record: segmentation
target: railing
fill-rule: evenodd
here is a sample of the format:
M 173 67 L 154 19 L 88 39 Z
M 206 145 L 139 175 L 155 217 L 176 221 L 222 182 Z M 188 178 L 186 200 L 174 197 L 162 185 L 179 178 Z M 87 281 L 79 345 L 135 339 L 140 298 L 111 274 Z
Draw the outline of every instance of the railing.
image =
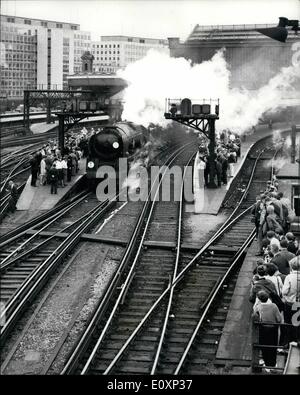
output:
M 259 344 L 259 338 L 260 328 L 266 328 L 271 326 L 280 329 L 280 333 L 278 330 L 278 337 L 282 336 L 282 332 L 286 332 L 289 331 L 300 343 L 300 326 L 297 327 L 291 324 L 283 323 L 264 323 L 253 321 L 252 332 L 252 362 L 251 366 L 252 368 L 252 372 L 261 372 L 263 368 L 264 368 L 283 373 L 284 372 L 286 363 L 288 358 L 288 350 L 286 350 L 285 361 L 281 366 L 263 366 L 259 364 L 260 356 L 260 352 L 267 349 L 271 350 L 275 350 L 283 349 L 283 346 L 278 344 L 270 345 L 272 344 Z M 278 360 L 278 354 L 277 352 L 276 361 Z
M 262 28 L 266 28 L 275 27 L 278 25 L 276 24 L 240 24 L 234 25 L 197 25 L 194 31 L 209 31 L 216 30 L 223 31 L 234 30 L 232 31 L 240 30 L 245 31 L 243 30 Z

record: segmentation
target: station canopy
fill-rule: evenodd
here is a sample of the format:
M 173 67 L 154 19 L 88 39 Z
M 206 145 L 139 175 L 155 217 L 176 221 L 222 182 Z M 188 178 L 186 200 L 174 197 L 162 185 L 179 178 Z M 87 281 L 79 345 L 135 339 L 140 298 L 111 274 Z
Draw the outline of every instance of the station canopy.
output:
M 73 89 L 78 90 L 79 88 L 83 90 L 90 90 L 102 96 L 111 97 L 125 89 L 127 86 L 127 82 L 121 78 L 115 75 L 95 74 L 78 74 L 74 75 L 67 76 L 68 84 L 69 88 Z

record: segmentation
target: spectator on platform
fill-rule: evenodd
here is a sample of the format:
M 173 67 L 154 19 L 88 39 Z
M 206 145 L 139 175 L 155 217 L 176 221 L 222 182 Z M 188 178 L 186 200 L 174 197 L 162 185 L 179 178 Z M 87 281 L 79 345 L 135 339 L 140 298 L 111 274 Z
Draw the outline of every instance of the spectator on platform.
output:
M 175 117 L 178 110 L 177 109 L 177 105 L 173 103 L 172 103 L 170 108 L 170 112 L 173 118 L 174 117 Z
M 256 276 L 257 274 L 257 268 L 262 265 L 265 265 L 265 262 L 263 258 L 258 258 L 256 262 L 256 266 L 253 271 L 253 276 Z M 253 277 L 253 281 L 257 280 L 258 278 L 259 277 L 255 277 L 254 279 Z
M 204 156 L 205 163 L 204 174 L 205 186 L 208 187 L 209 179 L 210 166 L 209 161 L 207 156 Z
M 276 238 L 276 233 L 273 231 L 268 231 L 267 234 L 267 236 L 270 240 L 270 247 L 274 244 L 278 246 L 279 249 L 280 247 L 280 242 L 278 238 L 277 236 Z
M 67 160 L 67 156 L 65 155 L 61 161 L 62 173 L 63 181 L 63 185 L 66 186 L 67 184 L 67 177 L 68 169 Z
M 57 194 L 57 186 L 59 177 L 58 175 L 58 171 L 56 168 L 56 163 L 53 163 L 53 164 L 49 172 L 49 176 L 51 188 L 51 194 Z
M 287 246 L 288 248 L 288 241 L 284 236 L 280 241 L 280 256 L 284 258 L 289 262 L 295 257 L 295 254 L 289 251 L 288 252 Z
M 271 262 L 267 264 L 266 265 L 266 270 L 267 276 L 266 274 L 265 278 L 273 283 L 276 289 L 277 294 L 281 299 L 282 297 L 282 288 L 283 286 L 282 275 L 279 271 L 277 266 L 273 263 Z M 283 275 L 283 279 L 284 281 L 284 277 Z
M 234 163 L 236 162 L 236 158 L 233 153 L 233 151 L 231 151 L 228 156 L 229 172 L 229 176 L 230 178 L 234 176 Z
M 270 204 L 270 205 L 267 206 L 267 214 L 266 218 L 267 226 L 268 231 L 274 231 L 275 233 L 275 230 L 279 229 L 283 230 L 280 223 L 278 222 L 278 218 L 275 212 L 274 206 Z
M 47 178 L 46 163 L 45 159 L 46 157 L 44 154 L 43 156 L 40 163 L 40 185 L 46 185 Z
M 78 160 L 75 153 L 73 149 L 72 149 L 69 155 L 71 157 L 72 165 L 72 176 L 75 176 L 76 174 Z
M 222 168 L 222 179 L 223 185 L 227 185 L 227 178 L 228 166 L 228 162 L 226 154 L 222 153 L 220 153 L 219 156 L 219 161 L 221 162 Z
M 265 277 L 267 274 L 266 269 L 267 268 L 263 265 L 257 267 L 257 274 L 255 280 L 252 285 L 250 293 L 249 301 L 254 304 L 254 308 L 260 302 L 257 298 L 257 293 L 262 290 L 266 292 L 270 296 L 271 293 L 276 293 L 276 289 L 274 285 L 271 281 L 266 279 Z
M 292 317 L 295 312 L 292 308 L 296 301 L 300 301 L 300 256 L 297 256 L 290 261 L 291 273 L 286 276 L 283 286 L 282 291 L 283 299 L 285 304 L 284 311 L 284 319 L 285 323 L 290 324 L 292 323 Z M 299 338 L 297 338 L 297 327 L 292 326 L 287 328 L 286 333 L 286 340 L 285 344 L 287 344 L 292 340 L 299 341 Z
M 290 273 L 290 267 L 289 262 L 294 256 L 294 254 L 290 254 L 287 250 L 280 251 L 278 245 L 272 244 L 271 247 L 271 251 L 273 255 L 273 257 L 270 262 L 276 265 L 277 266 L 280 273 L 286 276 Z
M 259 344 L 267 346 L 278 346 L 278 326 L 273 324 L 278 324 L 282 322 L 282 318 L 280 312 L 278 308 L 275 304 L 270 301 L 268 293 L 263 290 L 258 292 L 257 296 L 260 303 L 257 304 L 254 309 L 253 316 L 254 320 L 264 324 L 259 326 Z M 266 347 L 261 349 L 264 362 L 264 366 L 272 367 L 276 367 L 277 351 L 277 347 Z M 265 371 L 269 372 L 268 367 Z
M 71 181 L 72 171 L 72 157 L 69 155 L 68 154 L 67 161 L 67 181 L 69 182 Z
M 237 150 L 237 156 L 240 157 L 241 155 L 241 141 L 240 137 L 237 136 L 235 141 L 237 145 L 238 149 Z
M 292 253 L 295 254 L 297 253 L 298 247 L 297 242 L 296 244 L 296 239 L 293 233 L 292 232 L 288 232 L 287 234 L 286 232 L 287 246 L 287 250 Z
M 6 190 L 10 193 L 10 197 L 8 205 L 8 210 L 13 213 L 16 209 L 16 206 L 18 198 L 18 189 L 16 184 L 11 180 L 8 181 L 8 186 Z
M 31 186 L 36 187 L 36 183 L 38 174 L 39 166 L 36 157 L 31 155 L 30 158 L 29 162 L 31 167 Z
M 50 170 L 53 163 L 54 159 L 53 155 L 51 153 L 47 155 L 45 159 L 46 167 L 46 180 L 48 184 L 50 184 L 49 173 Z
M 61 159 L 62 158 L 58 157 L 55 162 L 57 171 L 58 171 L 58 186 L 63 187 L 64 187 L 63 175 L 63 171 L 62 166 Z
M 217 179 L 217 183 L 218 187 L 221 187 L 222 179 L 222 165 L 218 157 L 215 161 L 215 167 Z
M 255 225 L 256 229 L 256 237 L 259 238 L 259 234 L 261 219 L 262 210 L 264 209 L 264 202 L 265 196 L 264 194 L 260 194 L 260 196 L 257 196 L 255 205 L 254 205 L 252 210 L 251 213 L 253 216 L 253 221 Z

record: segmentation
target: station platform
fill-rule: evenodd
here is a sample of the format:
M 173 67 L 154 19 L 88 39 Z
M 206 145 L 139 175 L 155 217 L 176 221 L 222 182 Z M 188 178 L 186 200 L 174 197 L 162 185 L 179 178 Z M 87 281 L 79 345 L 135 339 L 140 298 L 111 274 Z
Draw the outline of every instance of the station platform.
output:
M 57 127 L 58 127 L 58 121 L 49 124 L 45 123 L 46 122 L 32 124 L 29 129 L 34 133 L 32 134 L 37 134 L 44 133 Z M 78 124 L 86 124 L 95 122 L 100 121 L 104 121 L 108 120 L 109 117 L 106 115 L 97 115 L 99 116 L 90 117 L 79 121 Z
M 50 194 L 51 186 L 47 185 L 44 186 L 39 184 L 39 179 L 36 184 L 38 186 L 36 187 L 31 186 L 31 177 L 30 175 L 23 190 L 19 198 L 16 206 L 18 211 L 22 211 L 27 210 L 27 211 L 48 210 L 54 207 L 61 199 L 65 197 L 68 192 L 76 185 L 86 172 L 86 159 L 82 158 L 79 163 L 79 170 L 78 172 L 64 188 L 60 187 L 57 190 L 57 194 Z
M 236 163 L 233 164 L 234 170 L 233 177 L 229 178 L 227 185 L 223 185 L 220 187 L 212 189 L 204 188 L 203 183 L 199 181 L 199 171 L 194 167 L 194 179 L 195 203 L 187 206 L 188 211 L 197 214 L 206 214 L 217 215 L 219 211 L 226 194 L 229 189 L 232 182 L 238 174 L 252 146 L 259 140 L 265 137 L 270 136 L 284 130 L 290 127 L 285 123 L 273 124 L 273 128 L 271 131 L 267 125 L 260 125 L 256 127 L 256 132 L 242 139 L 241 148 L 241 155 Z M 194 166 L 196 166 L 195 162 Z
M 56 122 L 50 124 L 44 123 L 39 123 L 33 124 L 30 126 L 30 130 L 31 130 L 33 134 L 38 134 L 48 132 L 48 131 L 53 129 L 57 127 L 58 125 L 58 121 L 54 121 Z
M 253 275 L 253 271 L 256 266 L 256 262 L 258 258 L 256 255 L 258 248 L 257 243 L 255 240 L 248 250 L 241 268 L 239 274 L 228 312 L 226 321 L 219 344 L 216 359 L 220 360 L 247 361 L 251 365 L 252 355 L 252 322 L 251 318 L 252 314 L 253 306 L 249 301 L 251 283 Z
M 232 297 L 226 320 L 219 343 L 216 355 L 216 362 L 226 361 L 227 366 L 231 364 L 231 374 L 252 374 L 252 356 L 253 328 L 252 321 L 253 305 L 249 300 L 250 291 L 254 268 L 259 257 L 256 256 L 258 245 L 257 241 L 254 241 L 248 250 L 240 271 L 238 277 L 233 296 Z M 276 374 L 281 374 L 285 370 L 286 358 L 283 354 L 277 354 L 277 367 L 279 370 Z M 291 360 L 290 370 L 287 374 L 295 374 L 299 364 L 295 364 L 295 360 Z M 299 350 L 297 350 L 295 355 L 299 355 Z M 264 374 L 264 370 L 260 373 Z

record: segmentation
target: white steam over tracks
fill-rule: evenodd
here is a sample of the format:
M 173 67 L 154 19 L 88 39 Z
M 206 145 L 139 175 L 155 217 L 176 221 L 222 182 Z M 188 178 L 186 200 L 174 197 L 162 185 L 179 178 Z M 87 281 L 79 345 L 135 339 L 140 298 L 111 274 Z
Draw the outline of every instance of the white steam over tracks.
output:
M 200 64 L 194 64 L 183 58 L 173 58 L 165 54 L 160 53 L 154 50 L 150 50 L 145 58 L 127 66 L 125 70 L 118 72 L 120 76 L 128 81 L 129 87 L 125 90 L 123 119 L 128 119 L 145 126 L 154 123 L 165 127 L 168 122 L 163 116 L 166 97 L 179 97 L 202 98 L 216 97 L 220 98 L 221 116 L 218 122 L 218 130 L 229 129 L 240 134 L 258 123 L 259 118 L 267 111 L 275 111 L 283 105 L 281 100 L 285 97 L 286 91 L 295 91 L 294 85 L 300 80 L 300 42 L 296 42 L 293 46 L 292 64 L 287 67 L 283 67 L 277 75 L 270 79 L 268 83 L 254 92 L 247 90 L 241 86 L 239 89 L 230 87 L 231 77 L 229 66 L 226 62 L 224 54 L 225 50 L 218 51 L 209 61 L 205 61 Z

